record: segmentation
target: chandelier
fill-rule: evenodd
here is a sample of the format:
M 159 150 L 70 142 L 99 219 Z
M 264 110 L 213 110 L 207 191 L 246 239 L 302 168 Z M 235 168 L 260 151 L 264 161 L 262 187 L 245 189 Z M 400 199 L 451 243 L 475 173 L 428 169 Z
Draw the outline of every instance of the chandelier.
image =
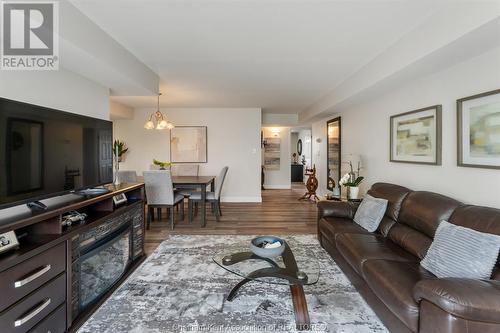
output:
M 160 99 L 161 93 L 158 93 L 157 107 L 157 111 L 151 114 L 148 121 L 145 123 L 144 128 L 149 130 L 154 129 L 161 130 L 166 129 L 170 129 L 174 128 L 174 127 L 173 123 L 169 122 L 167 119 L 160 110 Z

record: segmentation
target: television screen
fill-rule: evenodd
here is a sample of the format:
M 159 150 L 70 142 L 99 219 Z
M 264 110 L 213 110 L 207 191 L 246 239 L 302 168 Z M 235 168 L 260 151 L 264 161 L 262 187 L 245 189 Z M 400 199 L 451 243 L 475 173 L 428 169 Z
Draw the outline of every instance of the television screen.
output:
M 4 207 L 40 199 L 73 190 L 87 188 L 112 182 L 113 178 L 112 129 L 112 122 L 83 116 L 0 98 L 0 207 Z

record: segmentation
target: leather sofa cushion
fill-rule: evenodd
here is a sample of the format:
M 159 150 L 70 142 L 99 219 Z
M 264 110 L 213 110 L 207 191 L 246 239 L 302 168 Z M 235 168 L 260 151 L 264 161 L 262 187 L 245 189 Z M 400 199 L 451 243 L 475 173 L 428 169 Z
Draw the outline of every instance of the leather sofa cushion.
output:
M 453 333 L 499 333 L 499 326 L 495 323 L 489 323 L 480 321 L 463 319 L 463 318 L 455 316 L 441 309 L 437 306 L 423 299 L 420 303 L 420 312 L 419 333 L 433 333 L 440 332 Z
M 454 199 L 435 193 L 422 191 L 416 191 L 408 194 L 403 202 L 397 223 L 390 229 L 388 237 L 390 239 L 407 251 L 421 259 L 425 256 L 434 236 L 436 230 L 439 224 L 443 220 L 448 220 L 455 209 L 462 204 Z
M 356 202 L 334 201 L 321 201 L 317 204 L 318 212 L 318 219 L 326 217 L 336 217 L 352 219 L 354 216 L 359 205 L 360 204 Z
M 454 210 L 460 206 L 460 202 L 448 197 L 436 193 L 421 191 L 410 192 L 403 202 L 398 222 L 406 225 L 414 229 L 423 233 L 427 236 L 433 238 L 439 223 L 443 220 L 448 221 Z
M 388 217 L 386 216 L 384 216 L 381 221 L 378 229 L 379 233 L 385 237 L 387 237 L 391 229 L 395 224 L 396 222 Z
M 413 288 L 420 280 L 434 278 L 431 273 L 420 267 L 419 262 L 407 262 L 384 260 L 367 260 L 363 266 L 362 271 L 365 280 L 372 290 L 393 313 L 412 331 L 418 332 L 419 314 L 419 304 L 413 299 Z
M 418 258 L 423 259 L 425 256 L 432 242 L 432 238 L 431 238 L 420 232 L 405 225 L 400 223 L 396 223 L 390 230 L 389 237 L 392 241 L 400 246 Z
M 422 300 L 426 300 L 436 305 L 447 312 L 456 316 L 466 319 L 500 324 L 500 281 L 472 279 L 449 278 L 421 281 L 416 285 L 413 291 L 414 298 L 418 303 Z
M 462 206 L 456 209 L 448 221 L 453 224 L 473 229 L 482 232 L 500 235 L 500 209 L 486 207 L 466 205 L 468 206 Z
M 370 234 L 338 234 L 335 239 L 337 249 L 351 266 L 362 276 L 362 267 L 365 261 L 371 259 L 381 259 L 401 261 L 419 262 L 418 258 L 403 250 L 397 245 L 383 236 Z
M 368 194 L 374 197 L 388 200 L 388 204 L 386 212 L 386 216 L 391 219 L 395 221 L 398 219 L 400 209 L 403 201 L 406 196 L 411 190 L 401 186 L 393 184 L 385 183 L 374 183 L 368 192 Z
M 329 239 L 333 244 L 335 240 L 336 235 L 344 233 L 350 233 L 371 234 L 350 219 L 337 217 L 327 217 L 320 219 L 319 224 L 319 229 L 322 234 Z

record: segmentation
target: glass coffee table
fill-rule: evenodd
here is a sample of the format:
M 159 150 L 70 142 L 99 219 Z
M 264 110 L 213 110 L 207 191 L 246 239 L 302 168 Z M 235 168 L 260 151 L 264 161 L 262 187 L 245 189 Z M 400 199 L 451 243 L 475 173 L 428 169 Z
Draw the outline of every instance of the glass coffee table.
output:
M 309 315 L 305 296 L 303 286 L 317 283 L 320 272 L 318 260 L 312 251 L 300 246 L 290 245 L 285 241 L 285 249 L 281 256 L 272 259 L 260 257 L 250 251 L 250 239 L 245 241 L 230 245 L 214 255 L 213 260 L 215 263 L 229 272 L 243 278 L 240 282 L 233 287 L 226 300 L 231 301 L 235 298 L 238 291 L 242 286 L 251 281 L 262 283 L 289 285 L 291 293 L 297 329 L 300 330 L 308 329 L 310 325 Z

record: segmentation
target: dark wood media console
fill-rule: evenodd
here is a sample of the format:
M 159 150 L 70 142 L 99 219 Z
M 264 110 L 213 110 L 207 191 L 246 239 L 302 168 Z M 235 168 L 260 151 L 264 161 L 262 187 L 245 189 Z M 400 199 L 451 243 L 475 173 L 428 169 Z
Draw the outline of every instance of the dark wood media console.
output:
M 144 185 L 140 183 L 130 183 L 117 186 L 109 186 L 110 193 L 87 199 L 74 196 L 70 200 L 51 207 L 46 211 L 22 214 L 16 217 L 3 218 L 0 210 L 0 233 L 14 230 L 19 240 L 20 245 L 18 249 L 0 254 L 0 331 L 4 333 L 45 332 L 57 333 L 76 330 L 95 310 L 145 258 L 144 247 Z M 62 221 L 63 214 L 74 210 L 88 215 L 86 221 L 63 228 Z M 128 202 L 118 207 L 114 206 L 112 197 L 122 193 L 126 195 Z

